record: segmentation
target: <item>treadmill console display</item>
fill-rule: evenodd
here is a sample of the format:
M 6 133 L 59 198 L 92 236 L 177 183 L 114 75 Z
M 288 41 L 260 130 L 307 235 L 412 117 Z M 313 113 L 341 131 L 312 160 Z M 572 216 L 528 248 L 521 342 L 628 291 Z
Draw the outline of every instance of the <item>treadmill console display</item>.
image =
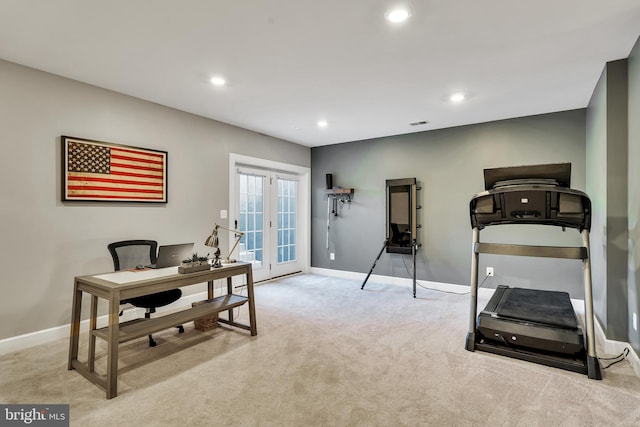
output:
M 551 225 L 585 230 L 589 230 L 591 225 L 591 203 L 589 197 L 581 191 L 568 188 L 570 181 L 570 164 L 554 164 L 550 165 L 540 165 L 485 169 L 485 191 L 474 196 L 470 202 L 470 211 L 471 225 L 480 229 L 490 225 L 515 224 L 532 224 Z

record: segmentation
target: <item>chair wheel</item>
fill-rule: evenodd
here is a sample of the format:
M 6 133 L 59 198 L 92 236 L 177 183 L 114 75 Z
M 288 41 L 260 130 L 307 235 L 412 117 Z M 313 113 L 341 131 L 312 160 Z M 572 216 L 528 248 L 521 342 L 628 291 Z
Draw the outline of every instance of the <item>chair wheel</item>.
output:
M 182 326 L 178 326 L 178 332 L 180 333 L 184 333 L 184 327 Z
M 151 338 L 149 338 L 149 347 L 155 347 L 157 345 L 156 341 Z

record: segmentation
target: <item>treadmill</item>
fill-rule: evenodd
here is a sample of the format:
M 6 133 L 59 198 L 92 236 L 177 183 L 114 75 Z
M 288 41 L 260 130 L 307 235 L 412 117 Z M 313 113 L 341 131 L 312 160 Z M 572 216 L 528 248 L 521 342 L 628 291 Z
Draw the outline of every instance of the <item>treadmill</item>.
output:
M 590 379 L 602 379 L 595 347 L 592 289 L 589 250 L 589 232 L 591 224 L 591 201 L 585 193 L 570 188 L 571 163 L 561 163 L 484 169 L 485 191 L 474 196 L 470 202 L 470 214 L 473 237 L 471 279 L 471 310 L 465 349 L 471 351 L 480 350 L 588 375 Z M 545 257 L 582 260 L 583 264 L 585 303 L 584 329 L 580 324 L 571 304 L 569 294 L 565 292 L 516 288 L 499 285 L 484 309 L 477 315 L 478 267 L 480 253 L 514 256 Z M 576 229 L 582 235 L 582 245 L 577 247 L 533 246 L 480 242 L 480 231 L 486 227 L 504 224 L 534 224 Z

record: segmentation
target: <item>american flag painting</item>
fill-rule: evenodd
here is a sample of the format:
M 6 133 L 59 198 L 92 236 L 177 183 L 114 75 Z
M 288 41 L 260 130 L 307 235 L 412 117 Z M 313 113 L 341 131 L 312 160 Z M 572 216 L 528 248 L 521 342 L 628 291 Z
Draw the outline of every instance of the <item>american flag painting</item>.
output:
M 167 203 L 167 152 L 152 150 L 76 138 L 62 136 L 63 156 L 63 178 L 62 201 L 122 201 Z

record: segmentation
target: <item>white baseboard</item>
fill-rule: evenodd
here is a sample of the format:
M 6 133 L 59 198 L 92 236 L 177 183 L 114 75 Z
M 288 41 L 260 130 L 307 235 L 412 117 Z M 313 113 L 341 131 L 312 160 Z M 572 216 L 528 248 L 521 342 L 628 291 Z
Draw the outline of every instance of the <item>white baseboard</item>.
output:
M 0 355 L 8 354 L 14 352 L 20 351 L 34 346 L 51 342 L 64 338 L 69 338 L 70 332 L 70 324 L 67 324 L 55 327 L 22 335 L 0 340 Z M 207 291 L 186 296 L 181 298 L 174 303 L 157 309 L 157 313 L 183 308 L 191 307 L 192 302 L 200 301 L 207 298 Z M 144 316 L 145 310 L 141 308 L 132 307 L 124 310 L 123 314 L 121 318 L 121 322 L 136 319 Z M 108 315 L 102 315 L 97 320 L 97 328 L 105 327 L 108 323 Z M 85 332 L 89 330 L 89 319 L 81 321 L 81 332 Z
M 469 286 L 439 282 L 421 280 L 417 280 L 422 287 L 434 290 L 460 294 L 464 295 L 469 293 Z M 352 272 L 311 267 L 309 273 L 343 278 L 345 279 L 360 280 L 364 281 L 366 274 L 362 273 Z M 410 278 L 401 278 L 371 274 L 367 283 L 381 282 L 394 285 L 412 288 L 414 281 Z M 484 288 L 479 288 L 478 293 L 478 297 L 490 299 L 496 289 Z
M 640 378 L 640 358 L 631 345 L 627 342 L 611 340 L 607 339 L 598 319 L 595 319 L 595 332 L 596 338 L 602 347 L 605 353 L 611 355 L 617 355 L 623 352 L 625 348 L 629 348 L 629 354 L 627 358 L 637 377 Z

